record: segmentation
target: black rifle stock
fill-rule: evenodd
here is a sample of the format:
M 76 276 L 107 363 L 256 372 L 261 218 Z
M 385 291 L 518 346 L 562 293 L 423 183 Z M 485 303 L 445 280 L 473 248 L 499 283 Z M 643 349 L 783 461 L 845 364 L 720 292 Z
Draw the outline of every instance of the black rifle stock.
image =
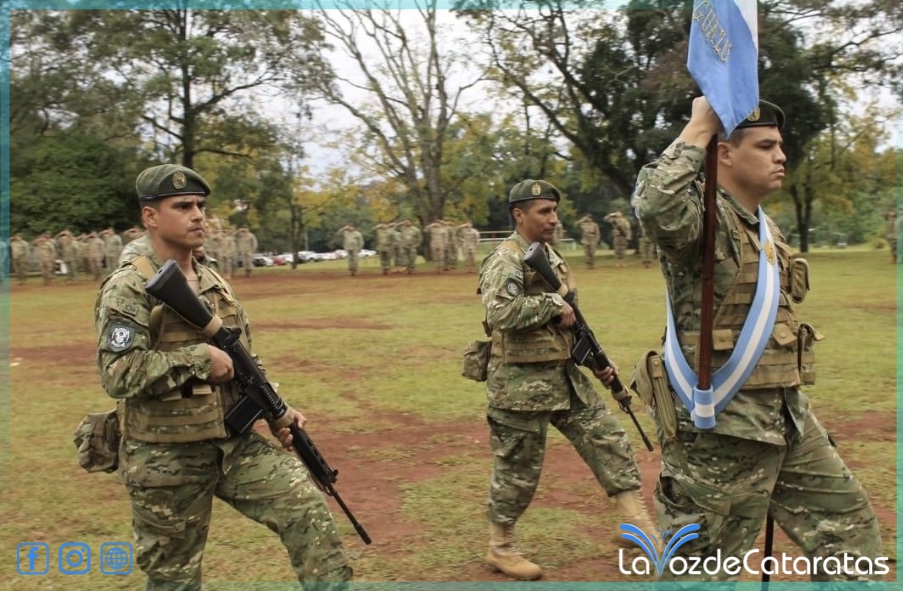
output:
M 601 345 L 596 338 L 582 314 L 576 302 L 576 293 L 563 286 L 550 264 L 541 243 L 533 242 L 525 254 L 524 261 L 527 266 L 534 270 L 548 283 L 550 287 L 561 295 L 574 311 L 576 322 L 572 329 L 575 336 L 575 345 L 570 353 L 576 364 L 602 370 L 612 366 Z M 609 388 L 620 407 L 632 420 L 648 450 L 653 451 L 653 446 L 632 412 L 630 391 L 621 382 L 616 374 Z
M 370 545 L 371 539 L 360 523 L 355 518 L 333 486 L 337 479 L 338 471 L 332 469 L 305 431 L 290 417 L 286 417 L 288 407 L 268 381 L 240 339 L 241 331 L 224 327 L 220 318 L 211 312 L 190 288 L 185 277 L 174 260 L 168 260 L 145 285 L 146 291 L 172 309 L 189 323 L 201 329 L 214 345 L 228 353 L 232 359 L 235 377 L 244 395 L 240 402 L 226 415 L 225 422 L 231 431 L 242 434 L 248 431 L 256 421 L 268 413 L 275 424 L 286 423 L 292 434 L 292 446 L 309 471 L 313 479 L 324 492 L 334 498 L 364 542 Z

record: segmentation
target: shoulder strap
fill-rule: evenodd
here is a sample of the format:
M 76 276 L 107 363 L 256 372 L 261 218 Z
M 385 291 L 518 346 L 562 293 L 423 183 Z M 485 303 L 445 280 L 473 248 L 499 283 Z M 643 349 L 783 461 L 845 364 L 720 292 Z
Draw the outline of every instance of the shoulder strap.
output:
M 156 342 L 162 324 L 163 304 L 159 302 L 149 294 L 145 294 L 152 306 L 148 322 L 149 331 L 151 335 L 152 341 Z M 150 259 L 147 255 L 140 255 L 129 262 L 145 280 L 152 278 L 156 273 L 154 266 Z

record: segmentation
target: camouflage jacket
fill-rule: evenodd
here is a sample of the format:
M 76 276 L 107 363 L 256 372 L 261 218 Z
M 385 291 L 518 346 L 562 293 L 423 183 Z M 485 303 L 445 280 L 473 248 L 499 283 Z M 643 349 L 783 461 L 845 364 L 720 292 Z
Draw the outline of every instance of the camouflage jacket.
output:
M 95 322 L 98 334 L 98 364 L 103 387 L 110 396 L 118 399 L 136 397 L 158 397 L 180 387 L 192 378 L 204 380 L 210 377 L 212 362 L 206 343 L 191 345 L 167 352 L 156 350 L 151 336 L 150 315 L 155 302 L 144 290 L 145 279 L 132 265 L 122 265 L 102 285 L 95 304 Z M 209 292 L 216 291 L 231 293 L 228 286 L 220 282 L 217 276 L 204 266 L 194 263 L 200 282 L 200 297 Z M 238 306 L 240 320 L 250 348 L 250 335 L 247 318 Z M 148 255 L 156 268 L 163 263 L 152 250 Z
M 489 360 L 487 387 L 488 403 L 490 407 L 521 411 L 548 411 L 569 409 L 571 387 L 588 407 L 601 406 L 601 398 L 594 390 L 590 381 L 571 360 L 565 362 L 505 363 L 502 357 L 494 350 Z M 507 238 L 517 242 L 520 251 L 498 247 L 485 258 L 481 266 L 479 281 L 480 294 L 486 311 L 486 321 L 493 332 L 518 331 L 545 327 L 561 314 L 564 302 L 560 295 L 551 291 L 538 295 L 525 295 L 525 270 L 523 260 L 524 253 L 530 244 L 516 232 Z M 548 256 L 553 269 L 566 264 L 561 256 L 553 249 L 548 249 Z
M 700 321 L 702 261 L 699 252 L 702 228 L 702 184 L 698 178 L 705 158 L 705 150 L 678 140 L 671 144 L 658 160 L 644 166 L 638 177 L 635 199 L 636 212 L 649 239 L 660 249 L 663 272 L 673 306 L 677 331 L 698 331 Z M 785 406 L 797 431 L 801 434 L 808 407 L 808 399 L 796 389 L 740 390 L 718 416 L 714 432 L 779 445 L 786 445 Z M 747 210 L 729 194 L 719 187 L 717 221 L 715 240 L 715 311 L 735 280 L 739 267 L 737 260 L 740 247 L 739 231 L 725 208 L 731 208 L 741 223 L 758 228 L 758 218 Z M 675 397 L 680 428 L 684 430 L 695 430 L 686 410 Z M 777 243 L 786 241 L 772 223 L 773 237 Z

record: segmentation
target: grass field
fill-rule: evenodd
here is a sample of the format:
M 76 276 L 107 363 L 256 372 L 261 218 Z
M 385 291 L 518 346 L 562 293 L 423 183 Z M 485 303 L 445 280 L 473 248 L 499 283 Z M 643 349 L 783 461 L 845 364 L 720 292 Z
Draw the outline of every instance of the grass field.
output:
M 438 275 L 423 263 L 414 275 L 381 276 L 376 259 L 366 259 L 358 277 L 349 277 L 342 261 L 255 270 L 253 279 L 237 278 L 232 282 L 252 321 L 254 347 L 285 398 L 309 417 L 308 431 L 331 464 L 340 471 L 337 488 L 375 542 L 364 547 L 338 508 L 332 505 L 354 562 L 356 580 L 370 582 L 431 581 L 506 581 L 481 565 L 487 542 L 484 505 L 490 467 L 483 386 L 460 377 L 460 354 L 468 341 L 481 337 L 482 308 L 475 292 L 477 276 L 458 270 Z M 8 437 L 0 532 L 0 589 L 142 589 L 143 575 L 107 576 L 94 565 L 88 575 L 63 576 L 57 567 L 56 549 L 64 542 L 85 542 L 96 553 L 104 542 L 131 540 L 129 508 L 124 490 L 114 475 L 84 473 L 76 463 L 71 435 L 83 414 L 113 406 L 98 384 L 93 316 L 96 286 L 90 282 L 45 287 L 34 277 L 27 286 L 10 286 Z M 897 557 L 897 406 L 896 271 L 885 250 L 816 250 L 810 257 L 813 289 L 799 314 L 827 336 L 818 349 L 818 385 L 806 390 L 821 421 L 835 435 L 842 455 L 867 489 L 880 516 L 885 553 Z M 575 452 L 555 433 L 538 495 L 518 527 L 522 549 L 546 568 L 547 581 L 628 581 L 618 570 L 618 553 L 610 543 L 621 521 Z M 609 253 L 594 270 L 585 270 L 576 251 L 567 251 L 576 269 L 582 309 L 608 353 L 627 375 L 642 351 L 659 346 L 664 321 L 663 282 L 657 269 L 644 270 L 636 259 L 617 270 Z M 235 589 L 231 583 L 294 581 L 284 549 L 273 534 L 217 502 L 204 561 L 206 589 Z M 45 541 L 51 550 L 48 575 L 18 575 L 15 560 L 17 543 Z M 657 473 L 657 455 L 646 452 L 625 415 L 619 415 L 634 443 L 649 492 Z M 799 553 L 782 534 L 777 535 L 776 552 Z M 636 402 L 642 425 L 652 435 L 652 423 Z

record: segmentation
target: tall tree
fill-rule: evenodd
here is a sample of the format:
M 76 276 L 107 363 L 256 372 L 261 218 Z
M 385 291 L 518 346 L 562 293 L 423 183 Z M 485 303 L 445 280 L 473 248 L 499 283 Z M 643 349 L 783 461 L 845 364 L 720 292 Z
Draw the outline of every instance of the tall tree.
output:
M 281 91 L 290 87 L 298 100 L 297 92 L 314 80 L 330 79 L 330 67 L 319 58 L 324 39 L 317 22 L 296 11 L 192 10 L 181 8 L 165 10 L 107 10 L 39 11 L 23 16 L 20 22 L 30 34 L 23 33 L 17 37 L 31 57 L 44 56 L 48 71 L 56 71 L 55 60 L 81 64 L 68 72 L 74 89 L 99 88 L 107 106 L 134 114 L 127 122 L 151 140 L 150 148 L 160 160 L 179 160 L 191 168 L 197 155 L 205 153 L 243 157 L 275 140 L 262 132 L 260 101 L 274 99 Z M 86 105 L 60 100 L 58 116 L 86 115 L 81 108 Z M 102 111 L 93 113 L 102 123 L 120 126 Z
M 344 10 L 321 10 L 318 15 L 324 24 L 327 36 L 353 65 L 354 73 L 338 73 L 334 80 L 323 80 L 319 87 L 325 99 L 342 108 L 364 128 L 358 141 L 368 160 L 368 168 L 375 176 L 393 178 L 404 185 L 421 221 L 428 222 L 442 216 L 446 201 L 452 188 L 441 172 L 451 128 L 462 107 L 462 97 L 482 79 L 480 71 L 468 76 L 454 65 L 463 61 L 463 51 L 450 48 L 452 40 L 444 37 L 437 16 L 437 0 L 427 0 L 413 9 L 389 9 L 388 3 L 370 5 L 367 10 L 353 10 L 355 3 L 343 1 L 328 4 Z

